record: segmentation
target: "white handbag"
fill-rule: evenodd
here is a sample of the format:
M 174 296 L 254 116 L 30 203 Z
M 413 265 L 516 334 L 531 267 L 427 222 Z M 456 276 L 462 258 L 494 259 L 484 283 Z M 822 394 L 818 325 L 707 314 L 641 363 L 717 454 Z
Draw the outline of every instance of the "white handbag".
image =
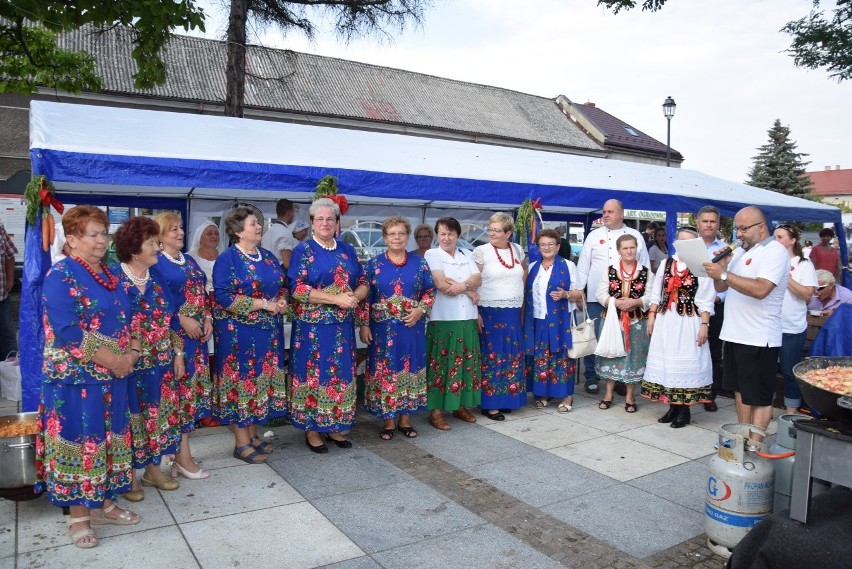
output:
M 587 304 L 583 296 L 583 320 L 577 324 L 575 318 L 574 311 L 571 311 L 571 325 L 572 347 L 568 349 L 568 356 L 573 359 L 577 359 L 594 354 L 597 346 L 597 339 L 595 333 L 595 325 L 594 320 L 590 319 L 587 310 Z

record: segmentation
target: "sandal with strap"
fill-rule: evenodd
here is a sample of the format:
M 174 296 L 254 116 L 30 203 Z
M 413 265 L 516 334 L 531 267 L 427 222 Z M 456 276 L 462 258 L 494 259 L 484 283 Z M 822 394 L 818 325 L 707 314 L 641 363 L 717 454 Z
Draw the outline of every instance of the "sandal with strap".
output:
M 260 464 L 266 462 L 266 456 L 259 452 L 249 443 L 240 447 L 235 447 L 233 454 L 234 458 L 241 460 L 246 463 L 251 464 Z M 251 454 L 245 455 L 241 454 L 248 450 L 252 450 Z
M 98 543 L 98 539 L 94 531 L 91 527 L 74 531 L 72 531 L 70 526 L 76 523 L 80 523 L 89 521 L 91 523 L 91 516 L 84 516 L 82 517 L 73 517 L 68 519 L 69 530 L 69 536 L 75 546 L 82 549 L 87 549 L 94 548 Z M 86 538 L 94 538 L 88 540 Z
M 628 413 L 635 413 L 637 410 L 637 406 L 635 402 L 633 403 L 626 403 L 625 406 L 625 411 Z
M 274 450 L 272 446 L 269 442 L 263 440 L 258 436 L 256 435 L 249 440 L 254 449 L 261 453 L 265 455 L 272 454 Z M 261 441 L 257 444 L 255 444 L 255 441 Z
M 403 433 L 406 438 L 413 438 L 417 437 L 417 431 L 413 427 L 409 426 L 398 426 L 396 429 Z
M 598 407 L 602 410 L 606 410 L 610 408 L 613 402 L 612 400 L 601 400 Z
M 395 429 L 383 429 L 380 433 L 380 435 L 379 435 L 382 440 L 389 441 L 393 439 L 395 432 L 394 434 Z
M 134 525 L 139 523 L 140 517 L 132 511 L 126 510 L 122 510 L 120 515 L 114 518 L 107 515 L 115 509 L 117 504 L 113 503 L 109 506 L 101 509 L 94 509 L 90 511 L 91 519 L 91 525 Z

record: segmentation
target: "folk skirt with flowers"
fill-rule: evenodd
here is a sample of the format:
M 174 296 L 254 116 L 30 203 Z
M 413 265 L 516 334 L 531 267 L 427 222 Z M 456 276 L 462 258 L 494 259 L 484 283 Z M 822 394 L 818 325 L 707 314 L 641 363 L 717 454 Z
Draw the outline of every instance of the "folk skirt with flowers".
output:
M 45 342 L 42 368 L 43 376 L 36 442 L 36 491 L 45 491 L 54 505 L 100 508 L 104 502 L 131 488 L 131 434 L 127 392 L 128 378 L 116 378 L 106 369 L 90 359 L 101 345 L 116 354 L 124 353 L 130 341 L 130 302 L 122 290 L 111 291 L 95 280 L 77 259 L 67 258 L 56 264 L 44 279 L 43 293 Z
M 368 412 L 384 419 L 392 419 L 399 414 L 411 414 L 426 408 L 426 318 L 434 301 L 435 293 L 431 273 L 422 257 L 407 255 L 403 266 L 394 265 L 384 254 L 369 260 L 364 273 L 370 290 L 364 301 L 364 311 L 370 315 L 370 327 L 373 339 L 369 347 L 365 373 L 365 406 Z M 410 328 L 400 319 L 416 306 L 423 309 L 425 315 Z
M 429 410 L 456 411 L 460 406 L 471 407 L 480 405 L 482 395 L 480 344 L 476 320 L 463 320 L 459 321 L 430 321 L 427 327 L 427 406 Z
M 498 308 L 481 306 L 478 310 L 483 322 L 480 340 L 482 388 L 481 405 L 483 409 L 517 409 L 526 403 L 526 385 L 523 346 L 523 330 L 521 324 L 521 308 Z
M 574 375 L 576 367 L 576 360 L 569 358 L 567 349 L 554 352 L 550 349 L 553 344 L 551 340 L 552 326 L 550 320 L 533 318 L 532 330 L 533 336 L 533 353 L 526 356 L 527 389 L 537 398 L 551 397 L 562 399 L 574 394 Z

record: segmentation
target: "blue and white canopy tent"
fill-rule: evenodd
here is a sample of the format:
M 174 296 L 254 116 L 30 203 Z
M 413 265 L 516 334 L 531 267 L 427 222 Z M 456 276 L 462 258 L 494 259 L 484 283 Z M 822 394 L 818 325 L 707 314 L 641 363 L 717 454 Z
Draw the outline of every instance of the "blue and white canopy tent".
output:
M 716 178 L 695 171 L 559 153 L 404 135 L 226 117 L 33 101 L 30 114 L 30 148 L 33 174 L 47 176 L 63 202 L 179 209 L 192 228 L 194 216 L 223 211 L 221 204 L 238 201 L 271 203 L 283 197 L 305 201 L 313 195 L 317 181 L 325 175 L 335 175 L 356 216 L 363 212 L 418 212 L 417 218 L 432 219 L 448 214 L 483 220 L 493 211 L 514 211 L 524 200 L 540 198 L 547 219 L 588 219 L 608 199 L 619 199 L 629 208 L 668 212 L 669 231 L 673 232 L 677 212 L 693 212 L 710 203 L 728 216 L 748 204 L 760 207 L 769 219 L 832 222 L 842 230 L 840 209 Z M 40 231 L 28 231 L 21 313 L 21 366 L 25 410 L 37 407 L 43 339 L 40 323 L 42 278 L 49 268 L 48 256 L 40 251 Z

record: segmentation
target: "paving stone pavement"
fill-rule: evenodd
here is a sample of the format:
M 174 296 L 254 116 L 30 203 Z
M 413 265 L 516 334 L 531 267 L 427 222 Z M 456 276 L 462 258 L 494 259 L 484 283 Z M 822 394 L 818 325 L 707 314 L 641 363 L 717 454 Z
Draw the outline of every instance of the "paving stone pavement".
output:
M 728 404 L 715 413 L 694 412 L 692 426 L 675 433 L 655 423 L 661 407 L 640 402 L 639 412 L 631 416 L 616 407 L 604 412 L 596 408 L 597 399 L 577 393 L 572 413 L 558 414 L 555 409 L 522 408 L 497 424 L 480 416 L 473 426 L 451 419 L 452 431 L 438 432 L 429 426 L 425 412 L 413 419 L 420 436 L 407 440 L 399 431 L 391 442 L 377 437 L 381 422 L 361 412 L 350 436 L 355 446 L 348 451 L 331 446 L 328 455 L 317 455 L 306 449 L 302 432 L 286 426 L 271 429 L 276 450 L 267 466 L 246 465 L 230 457 L 232 438 L 225 428 L 201 429 L 191 436 L 192 452 L 212 475 L 205 481 L 181 480 L 181 489 L 169 493 L 146 488 L 146 501 L 131 505 L 144 519 L 138 526 L 108 526 L 97 528 L 101 543 L 93 550 L 80 550 L 69 544 L 63 518 L 44 496 L 27 502 L 0 501 L 0 569 L 83 566 L 92 569 L 121 566 L 115 560 L 133 558 L 147 567 L 164 563 L 173 568 L 265 567 L 347 569 L 442 568 L 481 565 L 502 569 L 599 568 L 723 568 L 724 560 L 708 551 L 703 533 L 703 489 L 706 465 L 719 424 L 733 421 L 733 411 Z M 285 552 L 277 556 L 258 556 L 264 550 Z M 596 440 L 602 456 L 595 456 Z

